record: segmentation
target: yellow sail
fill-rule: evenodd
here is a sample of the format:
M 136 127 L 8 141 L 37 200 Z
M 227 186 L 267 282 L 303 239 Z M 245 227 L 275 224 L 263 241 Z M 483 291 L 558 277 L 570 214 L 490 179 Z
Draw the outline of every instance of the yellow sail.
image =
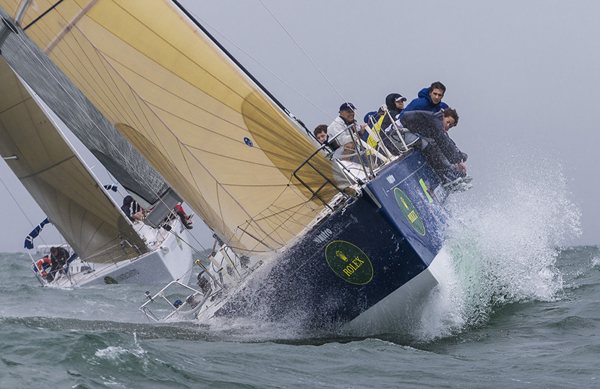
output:
M 104 263 L 134 258 L 147 251 L 145 244 L 115 204 L 109 198 L 75 154 L 5 61 L 0 58 L 0 84 L 2 88 L 0 95 L 0 156 L 7 158 L 6 162 L 61 234 L 80 257 L 91 262 Z M 121 247 L 121 242 L 127 240 L 125 247 Z
M 36 0 L 27 9 L 21 25 L 29 36 L 160 173 L 205 222 L 233 247 L 243 250 L 260 251 L 280 248 L 305 228 L 323 208 L 323 203 L 293 177 L 292 173 L 315 151 L 315 147 L 297 130 L 293 121 L 246 75 L 173 2 L 164 0 L 65 0 L 60 2 Z M 297 173 L 303 182 L 316 190 L 327 180 L 309 165 Z M 331 162 L 321 157 L 310 162 L 331 180 Z M 17 9 L 19 1 L 0 1 L 0 5 L 12 16 Z M 321 199 L 329 200 L 335 191 L 329 184 L 320 194 Z

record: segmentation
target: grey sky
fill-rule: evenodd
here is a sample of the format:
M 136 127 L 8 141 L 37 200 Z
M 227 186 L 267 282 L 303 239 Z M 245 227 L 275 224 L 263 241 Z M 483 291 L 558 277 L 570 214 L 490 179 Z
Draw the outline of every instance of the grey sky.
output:
M 597 244 L 600 240 L 600 209 L 594 202 L 599 189 L 596 170 L 600 163 L 599 143 L 596 90 L 600 76 L 600 1 L 414 1 L 262 0 L 319 67 L 343 97 L 324 79 L 258 0 L 230 0 L 210 1 L 182 1 L 214 34 L 281 102 L 311 129 L 320 123 L 330 124 L 344 98 L 358 107 L 358 118 L 381 105 L 388 93 L 399 92 L 410 100 L 433 81 L 442 81 L 448 88 L 444 101 L 459 111 L 460 124 L 451 134 L 461 149 L 469 154 L 468 169 L 476 181 L 468 198 L 502 196 L 506 188 L 496 188 L 498 175 L 526 176 L 530 169 L 547 169 L 540 177 L 556 172 L 559 165 L 571 193 L 568 197 L 581 211 L 583 235 L 572 244 Z M 21 251 L 23 239 L 31 227 L 5 189 L 0 184 L 0 251 Z M 5 164 L 0 163 L 0 177 L 9 187 L 34 224 L 45 217 Z M 315 108 L 237 49 L 218 33 L 225 36 L 284 80 L 328 115 Z M 207 233 L 194 230 L 205 245 L 211 243 Z

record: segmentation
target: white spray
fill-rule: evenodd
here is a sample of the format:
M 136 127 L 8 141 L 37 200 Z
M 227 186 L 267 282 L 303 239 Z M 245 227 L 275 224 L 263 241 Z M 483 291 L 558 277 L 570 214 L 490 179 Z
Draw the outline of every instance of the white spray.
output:
M 425 341 L 454 334 L 468 328 L 486 323 L 496 307 L 509 303 L 537 300 L 551 301 L 562 288 L 562 277 L 555 265 L 559 248 L 580 234 L 580 211 L 569 199 L 570 193 L 558 166 L 544 161 L 537 166 L 531 163 L 512 166 L 505 162 L 501 173 L 495 174 L 493 182 L 487 190 L 477 188 L 466 194 L 454 196 L 450 204 L 453 216 L 449 223 L 446 243 L 435 269 L 440 283 L 432 293 L 415 336 Z

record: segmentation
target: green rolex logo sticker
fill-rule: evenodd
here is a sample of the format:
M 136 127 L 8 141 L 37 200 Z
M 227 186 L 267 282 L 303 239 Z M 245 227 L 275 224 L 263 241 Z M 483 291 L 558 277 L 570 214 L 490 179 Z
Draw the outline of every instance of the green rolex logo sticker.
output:
M 421 235 L 425 235 L 425 228 L 423 222 L 412 203 L 403 191 L 395 187 L 394 192 L 395 196 L 401 210 L 404 215 L 408 220 L 416 231 Z
M 107 284 L 118 284 L 118 282 L 113 278 L 109 276 L 105 276 L 104 278 L 104 282 Z
M 346 281 L 353 284 L 362 285 L 369 283 L 373 276 L 373 266 L 366 254 L 358 247 L 350 243 L 343 241 L 334 241 L 329 243 L 325 250 L 325 254 L 328 265 L 337 275 Z

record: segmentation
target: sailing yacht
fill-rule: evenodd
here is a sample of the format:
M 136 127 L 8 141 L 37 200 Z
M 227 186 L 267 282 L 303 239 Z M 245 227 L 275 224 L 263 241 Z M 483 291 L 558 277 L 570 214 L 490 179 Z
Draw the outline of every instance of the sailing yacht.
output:
M 3 92 L 0 98 L 0 153 L 9 166 L 77 255 L 69 263 L 68 267 L 50 270 L 51 263 L 50 254 L 38 259 L 33 258 L 32 270 L 43 286 L 62 287 L 85 286 L 109 283 L 159 284 L 175 280 L 187 282 L 191 274 L 192 256 L 190 247 L 182 244 L 182 239 L 187 239 L 186 230 L 177 217 L 164 221 L 175 234 L 161 228 L 153 228 L 141 222 L 133 223 L 128 219 L 72 148 L 59 130 L 4 60 L 0 58 L 0 82 Z M 26 244 L 27 248 L 33 249 L 33 239 L 47 223 L 48 218 L 30 234 Z
M 260 314 L 275 320 L 297 317 L 308 327 L 338 326 L 354 333 L 365 334 L 399 330 L 416 318 L 436 281 L 436 261 L 442 246 L 447 192 L 420 152 L 405 144 L 399 152 L 388 151 L 379 138 L 376 147 L 362 143 L 350 127 L 347 131 L 359 155 L 352 161 L 336 158 L 327 147 L 318 145 L 305 127 L 234 58 L 177 0 L 148 0 L 34 1 L 0 0 L 2 57 L 64 121 L 70 119 L 69 105 L 90 106 L 118 131 L 170 185 L 173 195 L 184 200 L 214 233 L 220 248 L 212 253 L 202 267 L 198 280 L 200 289 L 194 289 L 187 298 L 167 302 L 176 312 L 186 311 L 199 320 Z M 163 291 L 149 298 L 149 303 L 162 300 L 167 295 Z M 53 90 L 62 94 L 57 103 L 52 101 Z

